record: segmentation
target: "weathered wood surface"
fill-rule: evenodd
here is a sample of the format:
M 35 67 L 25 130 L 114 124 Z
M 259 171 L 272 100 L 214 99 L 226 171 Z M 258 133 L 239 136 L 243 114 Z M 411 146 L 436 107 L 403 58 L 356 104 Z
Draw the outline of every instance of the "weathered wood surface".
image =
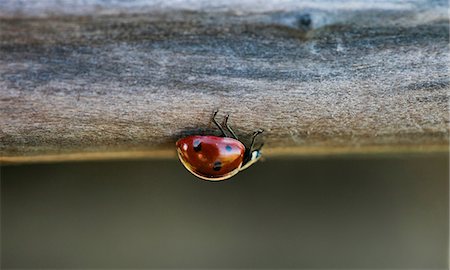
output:
M 450 86 L 448 70 L 449 56 L 448 1 L 393 1 L 368 3 L 364 1 L 341 3 L 337 1 L 285 2 L 227 1 L 130 1 L 125 3 L 104 1 L 24 1 L 0 0 L 0 162 L 9 162 L 120 157 L 174 157 L 173 142 L 182 135 L 213 132 L 214 128 L 209 122 L 212 111 L 217 108 L 224 114 L 231 113 L 230 123 L 243 138 L 257 128 L 265 128 L 266 155 L 287 154 L 391 152 L 408 151 L 431 152 L 448 151 L 449 133 L 448 95 Z

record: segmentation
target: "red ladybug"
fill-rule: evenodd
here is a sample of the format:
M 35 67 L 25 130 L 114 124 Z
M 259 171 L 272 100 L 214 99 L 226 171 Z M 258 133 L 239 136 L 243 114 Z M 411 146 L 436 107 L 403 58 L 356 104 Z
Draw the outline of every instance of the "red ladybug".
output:
M 215 110 L 212 120 L 222 133 L 223 137 L 194 135 L 179 139 L 176 143 L 178 155 L 183 165 L 192 173 L 196 176 L 202 179 L 212 181 L 218 181 L 227 179 L 238 173 L 238 172 L 247 168 L 261 158 L 261 149 L 262 145 L 254 149 L 255 138 L 264 131 L 260 129 L 254 132 L 249 149 L 240 141 L 228 124 L 229 115 L 225 116 L 224 124 L 227 131 L 231 134 L 232 138 L 228 137 L 223 127 L 215 120 L 217 112 Z

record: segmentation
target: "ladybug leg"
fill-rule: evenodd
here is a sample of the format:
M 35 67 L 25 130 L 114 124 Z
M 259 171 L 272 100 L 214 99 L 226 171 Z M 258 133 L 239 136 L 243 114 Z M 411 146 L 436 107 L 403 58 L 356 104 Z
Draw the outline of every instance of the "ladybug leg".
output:
M 222 133 L 222 136 L 227 137 L 227 136 L 222 126 L 217 122 L 216 118 L 215 118 L 218 112 L 218 110 L 215 110 L 213 115 L 212 119 L 214 123 L 219 129 Z
M 253 149 L 256 137 L 260 134 L 263 133 L 264 130 L 263 129 L 259 129 L 253 133 L 252 138 L 251 144 L 249 149 L 250 149 L 251 152 Z M 258 149 L 262 149 L 260 148 L 264 145 L 262 144 Z
M 238 140 L 238 137 L 237 136 L 228 124 L 228 120 L 230 115 L 228 114 L 227 114 L 224 120 L 224 123 L 227 130 L 232 136 L 234 139 Z

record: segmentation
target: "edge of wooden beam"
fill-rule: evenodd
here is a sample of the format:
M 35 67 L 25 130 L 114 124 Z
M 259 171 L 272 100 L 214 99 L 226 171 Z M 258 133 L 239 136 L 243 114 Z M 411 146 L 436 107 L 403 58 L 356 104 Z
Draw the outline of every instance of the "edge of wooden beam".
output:
M 316 157 L 362 155 L 366 156 L 375 155 L 392 155 L 425 154 L 449 154 L 449 145 L 415 145 L 413 146 L 378 146 L 338 147 L 309 146 L 299 147 L 283 147 L 271 148 L 263 150 L 264 157 L 271 158 L 280 158 L 284 157 L 289 158 Z M 72 153 L 41 155 L 19 156 L 6 156 L 0 157 L 0 165 L 12 165 L 36 163 L 95 161 L 122 160 L 157 159 L 161 160 L 176 159 L 176 152 L 174 148 L 173 150 L 124 151 L 108 152 Z

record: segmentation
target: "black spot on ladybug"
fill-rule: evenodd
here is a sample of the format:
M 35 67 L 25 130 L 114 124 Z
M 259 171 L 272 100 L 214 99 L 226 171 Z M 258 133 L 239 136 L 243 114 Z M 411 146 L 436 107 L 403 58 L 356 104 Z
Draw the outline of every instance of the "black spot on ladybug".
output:
M 194 151 L 198 152 L 201 151 L 201 142 L 198 140 L 194 140 L 193 144 L 194 150 Z
M 213 170 L 218 171 L 222 168 L 222 163 L 220 161 L 216 161 L 213 166 Z
M 228 152 L 232 151 L 232 148 L 229 144 L 228 146 L 227 144 L 226 149 Z

